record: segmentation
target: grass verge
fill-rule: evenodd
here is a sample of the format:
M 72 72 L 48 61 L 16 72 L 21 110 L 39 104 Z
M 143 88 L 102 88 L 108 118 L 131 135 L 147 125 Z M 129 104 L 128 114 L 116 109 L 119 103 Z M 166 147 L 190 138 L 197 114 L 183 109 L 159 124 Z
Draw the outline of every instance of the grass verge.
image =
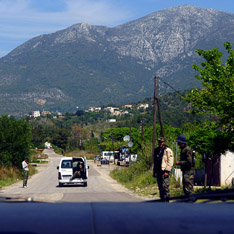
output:
M 18 182 L 23 179 L 23 171 L 24 170 L 13 167 L 8 168 L 4 167 L 0 168 L 0 188 L 5 187 L 3 186 L 8 186 Z M 32 166 L 30 166 L 29 169 L 29 175 L 31 176 L 37 172 L 36 168 Z
M 159 192 L 157 184 L 156 178 L 152 177 L 152 170 L 141 170 L 143 171 L 136 170 L 136 167 L 138 167 L 137 162 L 134 166 L 133 164 L 128 168 L 118 168 L 112 171 L 111 170 L 110 176 L 114 179 L 116 180 L 127 188 L 133 191 L 139 195 L 146 196 L 150 198 L 155 199 L 159 198 Z M 171 196 L 176 196 L 183 195 L 183 192 L 179 182 L 175 180 L 175 178 L 171 176 L 170 181 L 170 192 Z

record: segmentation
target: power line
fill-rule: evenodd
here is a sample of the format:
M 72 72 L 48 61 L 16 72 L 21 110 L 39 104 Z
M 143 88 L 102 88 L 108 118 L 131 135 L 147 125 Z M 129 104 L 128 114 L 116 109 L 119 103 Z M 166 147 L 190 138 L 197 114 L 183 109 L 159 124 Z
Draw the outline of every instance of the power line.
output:
M 172 89 L 177 93 L 184 97 L 186 97 L 182 94 L 177 90 L 169 84 L 161 79 L 161 78 L 158 77 L 159 80 L 163 83 L 168 86 Z

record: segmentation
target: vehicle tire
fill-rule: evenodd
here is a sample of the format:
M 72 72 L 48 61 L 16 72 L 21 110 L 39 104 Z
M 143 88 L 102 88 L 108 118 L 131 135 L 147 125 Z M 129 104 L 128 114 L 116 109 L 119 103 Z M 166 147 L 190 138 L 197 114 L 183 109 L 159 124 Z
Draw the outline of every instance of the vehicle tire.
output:
M 84 182 L 84 187 L 87 187 L 87 182 Z
M 63 187 L 63 183 L 59 183 L 59 187 Z

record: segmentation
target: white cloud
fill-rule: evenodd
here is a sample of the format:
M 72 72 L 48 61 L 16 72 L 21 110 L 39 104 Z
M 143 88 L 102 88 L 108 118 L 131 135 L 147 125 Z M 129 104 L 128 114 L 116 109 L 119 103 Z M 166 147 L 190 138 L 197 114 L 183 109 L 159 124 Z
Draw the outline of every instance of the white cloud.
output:
M 123 20 L 125 20 L 131 16 L 129 11 L 118 6 L 110 3 L 106 1 L 102 1 L 82 0 L 68 0 L 66 1 L 67 5 L 67 12 L 69 16 L 80 21 L 84 21 L 89 23 L 91 24 L 95 24 L 112 25 Z
M 58 0 L 54 1 L 55 7 L 53 11 L 45 10 L 41 7 L 37 8 L 36 4 L 43 4 L 43 2 L 49 0 L 0 0 L 0 40 L 9 41 L 12 39 L 14 42 L 19 38 L 19 45 L 23 39 L 28 40 L 41 34 L 50 33 L 63 29 L 77 23 L 86 22 L 93 25 L 115 26 L 131 18 L 132 16 L 128 10 L 118 5 L 118 0 Z M 0 45 L 0 57 L 4 54 L 5 48 L 9 48 L 6 44 L 2 43 Z M 64 5 L 64 9 L 59 8 L 56 12 L 56 1 L 61 3 Z
M 0 19 L 6 23 L 8 21 L 13 21 L 25 23 L 25 22 L 38 23 L 55 23 L 63 25 L 69 23 L 71 24 L 78 23 L 85 21 L 91 24 L 95 24 L 114 25 L 130 17 L 130 15 L 128 11 L 106 0 L 105 1 L 91 0 L 64 0 L 65 6 L 65 10 L 61 11 L 46 12 L 36 11 L 35 7 L 31 9 L 30 0 L 14 0 L 8 1 L 0 0 Z

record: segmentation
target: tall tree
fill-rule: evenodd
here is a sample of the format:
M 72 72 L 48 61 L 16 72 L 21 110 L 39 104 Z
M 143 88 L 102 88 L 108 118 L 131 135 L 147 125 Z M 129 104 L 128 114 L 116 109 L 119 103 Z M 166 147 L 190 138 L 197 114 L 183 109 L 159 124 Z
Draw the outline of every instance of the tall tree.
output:
M 84 137 L 85 133 L 83 129 L 80 124 L 74 124 L 72 127 L 73 139 L 74 145 L 75 147 L 79 147 L 81 150 L 82 146 L 82 141 Z
M 200 90 L 196 88 L 193 88 L 192 91 L 187 94 L 186 100 L 192 103 L 193 113 L 204 114 L 212 114 L 217 117 L 217 121 L 220 127 L 225 128 L 231 132 L 234 124 L 234 116 L 233 112 L 234 108 L 234 52 L 230 43 L 226 42 L 224 45 L 229 55 L 225 64 L 222 60 L 223 54 L 216 49 L 206 51 L 199 49 L 195 51 L 206 60 L 199 65 L 193 65 L 193 68 L 200 73 L 200 74 L 195 77 L 201 81 L 204 88 Z
M 3 166 L 16 166 L 21 167 L 21 162 L 26 158 L 24 157 L 29 157 L 30 153 L 29 154 L 31 143 L 31 130 L 29 124 L 28 124 L 23 120 L 16 120 L 5 115 L 5 116 L 0 117 L 0 165 Z
M 230 149 L 234 148 L 233 143 L 234 138 L 233 136 L 234 114 L 233 115 L 234 105 L 234 52 L 230 43 L 225 41 L 224 45 L 227 51 L 227 61 L 224 63 L 222 59 L 223 54 L 215 48 L 211 50 L 206 51 L 199 49 L 196 50 L 197 53 L 205 59 L 205 61 L 201 63 L 201 66 L 197 65 L 193 65 L 193 68 L 201 74 L 196 76 L 197 79 L 201 80 L 203 87 L 202 89 L 193 88 L 191 92 L 187 93 L 185 100 L 192 104 L 192 112 L 196 114 L 209 114 L 213 117 L 213 121 L 216 125 L 216 127 L 212 126 L 212 136 L 209 140 L 213 139 L 212 147 L 209 150 L 212 152 L 221 152 L 226 149 Z M 216 143 L 222 141 L 222 146 L 218 148 Z

